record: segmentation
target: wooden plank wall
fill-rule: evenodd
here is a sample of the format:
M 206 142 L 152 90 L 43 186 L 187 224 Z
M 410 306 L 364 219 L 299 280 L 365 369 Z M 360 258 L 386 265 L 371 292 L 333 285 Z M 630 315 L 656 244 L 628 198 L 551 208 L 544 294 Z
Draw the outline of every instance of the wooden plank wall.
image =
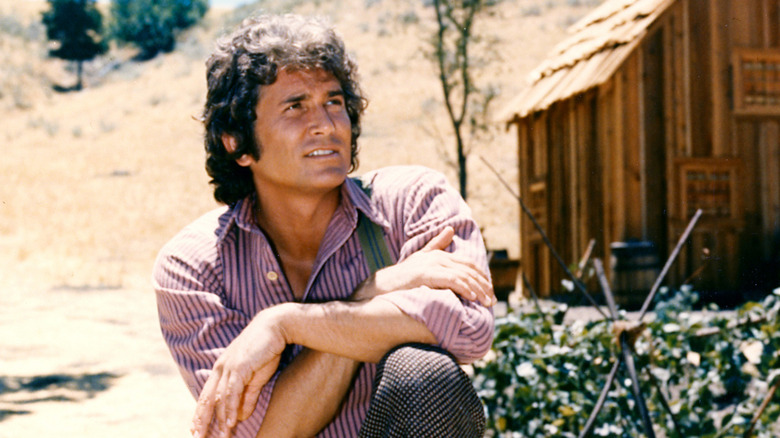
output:
M 731 120 L 732 131 L 731 146 L 738 154 L 745 164 L 744 181 L 740 192 L 745 210 L 745 237 L 741 254 L 742 282 L 747 288 L 753 283 L 764 283 L 780 282 L 780 258 L 778 254 L 780 245 L 780 114 L 760 116 L 733 116 Z M 780 0 L 729 0 L 728 10 L 731 17 L 727 43 L 729 49 L 743 47 L 773 49 L 780 49 Z M 755 267 L 764 266 L 763 272 L 756 272 Z
M 780 48 L 780 0 L 678 0 L 648 31 L 648 37 L 608 81 L 591 91 L 552 105 L 549 109 L 518 122 L 518 144 L 521 160 L 520 185 L 523 198 L 534 196 L 528 189 L 534 184 L 536 196 L 544 196 L 539 218 L 554 245 L 567 262 L 576 262 L 592 237 L 597 239 L 596 255 L 608 260 L 610 243 L 630 239 L 667 239 L 660 245 L 664 259 L 687 223 L 687 212 L 682 210 L 680 161 L 700 158 L 734 160 L 744 165 L 738 176 L 739 217 L 732 221 L 703 220 L 670 277 L 670 284 L 679 284 L 701 265 L 701 250 L 706 247 L 716 254 L 709 280 L 701 279 L 705 287 L 745 287 L 756 278 L 780 271 L 780 259 L 774 267 L 780 241 L 780 115 L 760 117 L 734 115 L 732 100 L 731 52 L 735 47 Z M 560 290 L 561 273 L 530 223 L 524 216 L 521 220 L 521 253 L 523 269 L 542 293 Z M 667 223 L 663 225 L 664 215 L 652 211 L 665 202 Z M 665 190 L 665 196 L 658 196 L 655 190 Z
M 779 271 L 778 267 L 769 266 L 778 247 L 778 212 L 780 204 L 778 152 L 779 115 L 741 116 L 734 113 L 731 99 L 733 94 L 731 54 L 736 47 L 777 48 L 780 43 L 780 2 L 776 0 L 681 0 L 665 15 L 665 51 L 674 54 L 675 64 L 666 67 L 667 82 L 665 94 L 674 104 L 666 103 L 667 120 L 672 128 L 666 135 L 669 153 L 667 169 L 670 183 L 668 193 L 672 217 L 668 239 L 670 244 L 675 241 L 687 219 L 685 212 L 679 210 L 682 188 L 674 161 L 687 158 L 712 158 L 741 163 L 737 182 L 739 211 L 733 219 L 725 220 L 702 219 L 680 264 L 676 267 L 674 279 L 678 283 L 702 263 L 700 252 L 706 246 L 713 255 L 710 266 L 700 280 L 703 288 L 748 289 L 758 286 L 770 271 Z

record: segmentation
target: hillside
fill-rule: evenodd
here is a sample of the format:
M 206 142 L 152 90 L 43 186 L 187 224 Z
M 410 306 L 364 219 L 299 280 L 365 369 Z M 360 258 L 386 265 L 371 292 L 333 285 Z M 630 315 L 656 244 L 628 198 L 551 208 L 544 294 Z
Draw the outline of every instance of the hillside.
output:
M 45 1 L 0 0 L 0 134 L 4 140 L 0 171 L 0 307 L 14 311 L 0 313 L 0 339 L 4 340 L 4 367 L 0 379 L 0 437 L 49 436 L 56 429 L 59 436 L 182 436 L 191 403 L 160 339 L 149 281 L 150 269 L 157 251 L 179 228 L 215 206 L 203 167 L 202 132 L 196 117 L 200 114 L 205 92 L 203 64 L 216 37 L 255 9 L 211 10 L 202 26 L 181 36 L 178 51 L 141 63 L 132 62 L 133 49 L 119 48 L 86 66 L 85 90 L 78 93 L 55 93 L 52 86 L 73 84 L 72 66 L 47 57 L 43 30 L 38 23 Z M 424 164 L 445 172 L 454 184 L 455 174 L 442 155 L 454 147 L 433 66 L 424 55 L 434 17 L 418 0 L 333 0 L 327 1 L 277 0 L 263 2 L 267 10 L 322 14 L 330 18 L 359 62 L 364 88 L 370 100 L 362 134 L 359 173 L 388 164 Z M 479 25 L 478 32 L 493 43 L 498 58 L 478 79 L 501 90 L 493 108 L 498 110 L 523 87 L 526 75 L 564 35 L 565 28 L 593 7 L 593 0 L 504 0 L 494 14 Z M 517 181 L 515 133 L 505 131 L 502 121 L 496 121 L 494 138 L 473 148 L 470 163 L 470 203 L 491 248 L 507 248 L 517 256 L 518 210 L 514 201 L 477 157 L 484 156 L 511 182 Z M 98 379 L 105 386 L 60 385 L 33 393 L 17 390 L 28 376 L 56 375 Z
M 5 115 L 0 123 L 7 142 L 2 167 L 3 241 L 25 242 L 2 253 L 9 265 L 28 264 L 37 267 L 56 259 L 51 283 L 72 285 L 129 284 L 125 276 L 144 271 L 160 244 L 185 223 L 213 206 L 202 168 L 200 126 L 192 119 L 200 113 L 204 92 L 203 62 L 216 35 L 253 9 L 246 7 L 239 12 L 212 11 L 203 27 L 184 35 L 178 51 L 141 64 L 130 61 L 132 49 L 117 50 L 87 66 L 86 91 L 61 95 L 50 90 L 53 84 L 70 85 L 75 79 L 63 61 L 46 58 L 42 29 L 31 24 L 46 3 L 5 1 L 0 13 L 4 24 L 0 107 Z M 424 56 L 433 18 L 430 11 L 416 6 L 419 2 L 337 0 L 321 3 L 321 7 L 299 6 L 298 11 L 329 16 L 357 58 L 370 103 L 361 140 L 361 172 L 387 164 L 422 163 L 446 172 L 455 183 L 455 172 L 441 156 L 446 151 L 452 157 L 453 142 L 432 63 Z M 491 19 L 482 23 L 480 33 L 499 42 L 495 47 L 499 59 L 478 80 L 496 85 L 501 93 L 492 108 L 499 109 L 522 88 L 527 73 L 562 35 L 564 28 L 587 10 L 578 1 L 540 1 L 506 0 Z M 505 131 L 498 120 L 493 140 L 473 147 L 469 168 L 471 179 L 469 200 L 491 247 L 504 247 L 515 253 L 517 246 L 517 207 L 477 157 L 482 155 L 495 164 L 509 181 L 516 181 L 515 133 Z M 272 3 L 270 9 L 284 10 L 284 4 L 301 3 L 290 1 Z

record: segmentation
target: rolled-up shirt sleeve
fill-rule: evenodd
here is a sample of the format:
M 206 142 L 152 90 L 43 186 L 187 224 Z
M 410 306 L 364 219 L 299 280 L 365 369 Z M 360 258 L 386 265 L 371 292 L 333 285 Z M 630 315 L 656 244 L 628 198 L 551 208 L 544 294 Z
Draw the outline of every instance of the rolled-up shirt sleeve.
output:
M 492 314 L 490 310 L 478 304 L 463 301 L 450 291 L 420 288 L 411 290 L 395 292 L 377 297 L 391 302 L 407 315 L 424 324 L 436 337 L 438 345 L 453 354 L 459 363 L 470 363 L 484 356 L 491 346 L 493 335 Z
M 447 250 L 472 261 L 481 268 L 486 277 L 490 278 L 484 242 L 478 227 L 467 204 L 441 174 L 421 167 L 407 167 L 395 178 L 410 179 L 400 205 L 395 206 L 403 211 L 401 215 L 394 215 L 396 222 L 391 228 L 390 241 L 400 245 L 398 252 L 401 261 L 420 249 L 447 226 L 451 226 L 455 231 L 453 242 Z M 493 312 L 479 303 L 462 299 L 451 291 L 420 288 L 387 294 L 381 297 L 396 305 L 404 313 L 426 325 L 436 338 L 439 345 L 454 355 L 460 363 L 470 363 L 484 356 L 491 347 L 493 336 Z M 374 181 L 381 186 L 382 181 Z
M 224 349 L 243 329 L 249 322 L 251 318 L 239 311 L 226 307 L 223 303 L 217 253 L 213 240 L 192 229 L 185 229 L 163 248 L 157 258 L 153 272 L 153 283 L 156 295 L 161 331 L 181 374 L 193 396 L 197 398 L 212 370 L 214 363 Z M 276 374 L 263 389 L 255 411 L 251 417 L 237 426 L 235 436 L 255 436 L 267 408 L 276 378 Z

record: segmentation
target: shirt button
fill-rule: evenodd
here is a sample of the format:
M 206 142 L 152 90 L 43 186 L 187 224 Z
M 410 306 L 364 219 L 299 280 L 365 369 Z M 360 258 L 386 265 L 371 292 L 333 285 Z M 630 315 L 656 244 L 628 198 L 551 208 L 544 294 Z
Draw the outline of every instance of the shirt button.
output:
M 277 273 L 273 271 L 269 271 L 266 275 L 267 279 L 271 281 L 276 281 L 279 277 Z

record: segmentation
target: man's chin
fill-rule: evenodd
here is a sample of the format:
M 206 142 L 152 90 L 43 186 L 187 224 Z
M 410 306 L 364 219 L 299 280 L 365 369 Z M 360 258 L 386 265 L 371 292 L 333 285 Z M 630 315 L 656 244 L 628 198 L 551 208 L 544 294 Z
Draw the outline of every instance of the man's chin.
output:
M 321 172 L 309 179 L 307 186 L 314 191 L 325 192 L 338 189 L 343 184 L 347 177 L 347 172 L 342 169 L 336 170 L 326 171 L 328 172 Z

